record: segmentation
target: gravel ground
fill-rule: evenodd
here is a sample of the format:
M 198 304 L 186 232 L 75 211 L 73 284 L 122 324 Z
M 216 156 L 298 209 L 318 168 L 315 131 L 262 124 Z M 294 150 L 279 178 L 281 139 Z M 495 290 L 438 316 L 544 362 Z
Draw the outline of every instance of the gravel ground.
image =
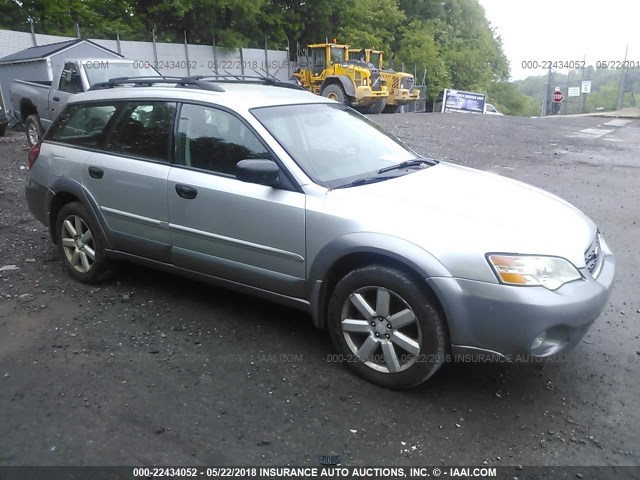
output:
M 98 287 L 79 284 L 68 278 L 44 227 L 32 218 L 24 202 L 23 187 L 27 149 L 22 133 L 0 138 L 0 266 L 18 266 L 0 273 L 0 465 L 160 465 L 187 464 L 318 465 L 320 455 L 338 455 L 347 465 L 639 465 L 640 305 L 638 282 L 640 230 L 638 225 L 640 120 L 619 129 L 600 139 L 571 136 L 584 128 L 595 128 L 605 120 L 592 118 L 534 119 L 464 115 L 410 114 L 373 116 L 375 121 L 425 155 L 499 173 L 543 187 L 571 201 L 597 221 L 618 258 L 616 286 L 608 308 L 573 354 L 563 363 L 540 365 L 448 364 L 428 383 L 407 393 L 385 390 L 362 381 L 331 360 L 333 350 L 327 335 L 314 329 L 309 318 L 296 311 L 137 266 L 121 265 L 115 279 Z

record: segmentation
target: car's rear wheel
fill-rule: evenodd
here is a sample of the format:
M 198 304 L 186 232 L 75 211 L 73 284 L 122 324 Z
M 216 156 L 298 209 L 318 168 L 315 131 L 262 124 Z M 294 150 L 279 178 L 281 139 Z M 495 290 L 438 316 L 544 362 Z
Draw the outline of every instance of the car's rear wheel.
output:
M 329 327 L 332 340 L 342 361 L 364 378 L 374 383 L 391 388 L 409 388 L 422 383 L 434 374 L 444 362 L 448 343 L 445 322 L 427 294 L 403 271 L 379 265 L 374 265 L 357 269 L 346 275 L 335 287 L 329 306 Z
M 6 125 L 0 125 L 0 137 L 5 135 L 6 131 Z
M 42 129 L 38 115 L 35 114 L 28 116 L 25 122 L 25 127 L 26 135 L 29 145 L 29 146 L 33 146 L 40 142 L 43 134 Z
M 105 279 L 109 273 L 108 263 L 105 251 L 105 244 L 100 231 L 95 221 L 82 204 L 78 202 L 73 202 L 64 206 L 59 213 L 56 224 L 56 239 L 59 254 L 70 274 L 76 279 L 84 283 L 96 283 Z

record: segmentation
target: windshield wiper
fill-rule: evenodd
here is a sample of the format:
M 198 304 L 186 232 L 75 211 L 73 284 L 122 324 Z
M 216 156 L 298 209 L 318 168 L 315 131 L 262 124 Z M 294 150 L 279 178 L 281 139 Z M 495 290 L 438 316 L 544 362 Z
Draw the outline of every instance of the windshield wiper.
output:
M 395 170 L 399 170 L 404 168 L 422 165 L 425 164 L 431 166 L 435 165 L 439 162 L 431 159 L 413 159 L 411 160 L 403 161 L 401 163 L 380 169 L 378 172 L 380 174 Z
M 335 187 L 333 188 L 336 189 L 345 188 L 374 183 L 380 182 L 386 180 L 393 178 L 398 178 L 395 176 L 378 176 L 376 177 L 367 177 L 359 178 L 353 181 L 346 184 Z

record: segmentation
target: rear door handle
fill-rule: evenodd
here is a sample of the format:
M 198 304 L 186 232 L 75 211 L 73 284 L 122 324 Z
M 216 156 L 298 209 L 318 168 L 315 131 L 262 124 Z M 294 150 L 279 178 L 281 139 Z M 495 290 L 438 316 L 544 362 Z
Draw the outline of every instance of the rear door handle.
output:
M 90 166 L 88 169 L 89 173 L 91 177 L 96 179 L 100 179 L 104 176 L 104 171 L 100 168 L 94 166 Z
M 181 184 L 176 184 L 175 189 L 178 195 L 179 196 L 186 199 L 193 199 L 197 197 L 198 192 L 196 188 Z
M 58 102 L 60 101 L 60 98 L 58 97 L 53 97 L 52 100 Z

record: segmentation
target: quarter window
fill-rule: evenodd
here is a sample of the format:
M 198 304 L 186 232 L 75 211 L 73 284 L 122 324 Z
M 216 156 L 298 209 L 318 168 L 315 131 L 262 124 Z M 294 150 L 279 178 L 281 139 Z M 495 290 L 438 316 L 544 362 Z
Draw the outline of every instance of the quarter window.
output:
M 70 106 L 63 111 L 55 122 L 47 136 L 48 140 L 80 146 L 99 148 L 104 142 L 104 131 L 105 127 L 116 111 L 115 105 L 103 105 L 92 104 L 76 105 Z
M 236 163 L 244 159 L 273 159 L 264 146 L 247 126 L 236 117 L 225 111 L 207 107 L 186 104 L 181 108 L 176 145 L 176 163 L 187 166 L 211 171 L 216 173 L 235 176 Z

